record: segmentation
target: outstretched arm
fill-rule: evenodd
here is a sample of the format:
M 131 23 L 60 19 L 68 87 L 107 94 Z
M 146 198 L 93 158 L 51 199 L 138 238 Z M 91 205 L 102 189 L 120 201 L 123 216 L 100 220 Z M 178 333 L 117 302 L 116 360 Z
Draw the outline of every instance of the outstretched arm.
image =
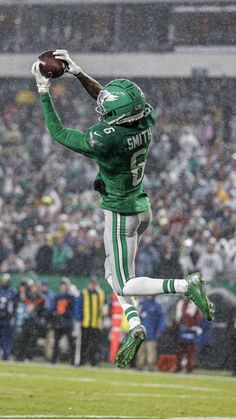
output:
M 53 139 L 58 142 L 62 144 L 66 147 L 74 151 L 84 155 L 91 158 L 96 158 L 95 153 L 88 140 L 86 133 L 78 130 L 70 129 L 64 127 L 54 108 L 49 92 L 51 80 L 43 76 L 40 71 L 39 66 L 39 62 L 33 63 L 32 72 L 33 76 L 35 77 L 38 90 L 46 124 L 49 131 Z
M 67 68 L 66 72 L 72 74 L 78 79 L 89 94 L 89 95 L 95 99 L 97 99 L 97 97 L 100 91 L 103 87 L 94 79 L 87 74 L 83 72 L 79 66 L 71 59 L 67 50 L 61 50 L 57 49 L 53 54 L 54 54 L 56 59 L 59 59 L 67 62 Z
M 92 97 L 95 99 L 97 99 L 97 97 L 100 91 L 103 87 L 94 79 L 85 73 L 81 71 L 76 77 L 81 83 L 86 90 L 90 95 Z

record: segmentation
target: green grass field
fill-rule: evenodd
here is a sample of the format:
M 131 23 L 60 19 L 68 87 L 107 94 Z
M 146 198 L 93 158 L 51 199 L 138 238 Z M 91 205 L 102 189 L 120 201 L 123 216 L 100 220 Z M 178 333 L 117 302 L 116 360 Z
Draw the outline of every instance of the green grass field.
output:
M 236 379 L 221 375 L 209 375 L 195 374 L 191 375 L 177 374 L 143 373 L 130 370 L 121 370 L 110 368 L 93 369 L 62 366 L 52 366 L 44 364 L 18 364 L 1 362 L 0 367 L 0 418 L 104 418 L 141 418 L 157 418 L 236 417 Z

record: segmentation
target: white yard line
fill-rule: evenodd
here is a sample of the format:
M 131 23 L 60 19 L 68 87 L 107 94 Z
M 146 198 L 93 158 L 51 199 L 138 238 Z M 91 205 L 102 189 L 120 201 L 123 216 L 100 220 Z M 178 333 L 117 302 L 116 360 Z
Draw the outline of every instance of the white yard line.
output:
M 33 379 L 52 380 L 61 380 L 75 382 L 97 382 L 97 378 L 81 377 L 57 376 L 59 375 L 52 376 L 54 375 L 40 374 L 29 374 L 25 373 L 5 372 L 0 372 L 0 376 L 3 377 L 21 378 L 25 379 L 30 378 L 28 379 Z
M 115 393 L 116 396 L 119 396 L 124 398 L 127 397 L 139 397 L 158 398 L 172 398 L 170 399 L 177 398 L 192 398 L 192 395 L 186 395 L 188 394 L 180 395 L 172 395 L 156 393 L 152 394 L 148 393 Z M 114 397 L 114 393 L 105 393 L 108 395 L 113 395 Z
M 148 383 L 144 383 L 125 381 L 117 381 L 111 380 L 113 381 L 107 381 L 109 384 L 118 385 L 123 385 L 136 387 L 153 388 L 164 388 L 186 390 L 196 391 L 211 392 L 217 392 L 222 391 L 217 389 L 209 387 L 192 386 L 177 384 Z M 103 382 L 106 382 L 106 380 L 103 380 Z
M 195 391 L 208 392 L 220 392 L 221 390 L 209 387 L 192 386 L 179 384 L 153 383 L 143 383 L 131 381 L 127 382 L 128 381 L 104 380 L 103 378 L 102 383 L 108 383 L 111 385 L 116 385 L 120 386 L 123 385 L 127 385 L 133 387 L 156 388 L 164 388 Z M 29 378 L 30 379 L 57 380 L 73 382 L 85 382 L 92 383 L 100 381 L 96 378 L 80 377 L 71 377 L 55 375 L 56 376 L 44 374 L 33 374 L 9 372 L 0 372 L 0 376 L 5 377 L 21 378 L 25 379 Z
M 191 380 L 211 380 L 215 381 L 224 380 L 235 380 L 235 377 L 231 377 L 230 375 L 211 375 L 196 373 L 189 374 L 181 373 L 160 372 L 158 371 L 154 372 L 144 371 L 140 371 L 132 369 L 133 370 L 122 370 L 122 371 L 116 368 L 105 368 L 101 367 L 103 368 L 99 368 L 99 371 L 110 373 L 133 375 L 153 377 L 161 377 L 170 378 L 174 377 L 177 378 L 181 378 Z M 91 371 L 91 367 L 83 367 L 83 369 L 87 371 Z
M 181 378 L 191 380 L 211 380 L 215 381 L 224 380 L 235 380 L 235 378 L 228 375 L 213 375 L 201 374 L 193 372 L 192 374 L 177 373 L 169 373 L 157 372 L 155 373 L 146 371 L 128 370 L 130 369 L 125 370 L 121 370 L 114 367 L 109 368 L 101 367 L 97 369 L 87 366 L 80 368 L 80 371 L 86 371 L 95 373 L 95 374 L 101 371 L 108 373 L 115 373 L 119 375 L 126 375 L 124 374 L 142 376 L 157 377 L 159 376 L 167 378 L 170 377 Z M 23 362 L 14 361 L 2 362 L 0 360 L 0 365 L 9 366 L 24 366 L 24 368 L 36 368 L 43 367 L 46 369 L 54 369 L 64 370 L 75 371 L 74 366 L 59 364 L 54 364 L 35 362 L 34 361 L 27 364 Z
M 177 394 L 175 395 L 171 394 L 151 393 L 116 393 L 115 392 L 116 396 L 124 397 L 128 396 L 129 397 L 136 397 L 165 398 L 191 398 L 194 396 L 187 394 Z M 218 394 L 216 395 L 211 396 L 211 399 L 214 398 L 226 400 L 236 400 L 236 397 L 229 397 L 219 396 Z M 198 395 L 198 397 L 202 398 L 209 399 L 209 396 L 204 394 L 205 395 Z M 114 397 L 114 393 L 105 393 L 108 395 L 113 395 Z
M 18 373 L 12 372 L 13 373 L 7 372 L 0 372 L 0 377 L 6 377 L 30 379 L 34 379 L 39 380 L 39 379 L 46 380 L 56 380 L 74 382 L 83 382 L 94 383 L 100 381 L 103 383 L 108 383 L 111 385 L 119 386 L 123 385 L 127 385 L 130 387 L 158 388 L 170 388 L 180 390 L 196 391 L 207 392 L 220 392 L 221 390 L 214 388 L 208 387 L 192 386 L 180 384 L 172 384 L 150 383 L 141 383 L 133 381 L 128 381 L 130 382 L 125 381 L 107 380 L 97 378 L 79 377 L 69 377 L 57 375 L 37 374 Z

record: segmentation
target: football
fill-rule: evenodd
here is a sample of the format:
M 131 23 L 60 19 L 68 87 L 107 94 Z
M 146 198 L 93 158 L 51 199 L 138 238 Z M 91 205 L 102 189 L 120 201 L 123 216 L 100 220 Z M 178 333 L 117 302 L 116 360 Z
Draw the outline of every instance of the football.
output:
M 67 62 L 59 59 L 56 59 L 54 55 L 53 54 L 54 50 L 48 50 L 39 55 L 38 60 L 40 64 L 39 66 L 41 74 L 44 76 L 48 78 L 57 78 L 63 75 L 66 70 L 67 66 Z

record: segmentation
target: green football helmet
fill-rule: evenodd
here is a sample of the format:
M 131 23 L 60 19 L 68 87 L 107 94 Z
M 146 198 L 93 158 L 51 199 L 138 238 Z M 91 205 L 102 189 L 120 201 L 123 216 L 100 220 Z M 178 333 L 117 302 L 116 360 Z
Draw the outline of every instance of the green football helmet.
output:
M 125 79 L 115 79 L 107 84 L 99 93 L 97 100 L 97 105 L 96 110 L 99 115 L 99 120 L 101 120 L 108 124 L 119 124 L 131 122 L 141 119 L 144 115 L 145 107 L 145 98 L 143 93 L 141 89 L 133 82 L 129 80 Z

